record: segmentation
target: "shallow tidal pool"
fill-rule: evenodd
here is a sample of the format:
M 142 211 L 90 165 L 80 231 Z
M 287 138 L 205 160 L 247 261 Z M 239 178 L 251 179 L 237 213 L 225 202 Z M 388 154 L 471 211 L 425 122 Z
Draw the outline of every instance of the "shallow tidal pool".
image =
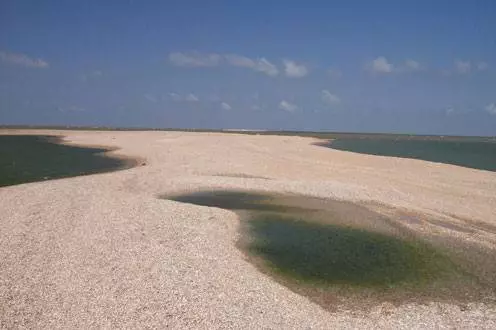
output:
M 238 246 L 259 269 L 300 294 L 304 294 L 327 308 L 348 305 L 361 305 L 384 300 L 392 302 L 444 300 L 466 302 L 486 294 L 488 289 L 480 284 L 477 277 L 453 262 L 448 251 L 437 248 L 384 216 L 359 205 L 340 201 L 319 199 L 301 196 L 287 196 L 235 191 L 207 191 L 193 194 L 163 197 L 174 201 L 231 210 L 237 213 L 241 221 L 240 229 L 242 234 Z

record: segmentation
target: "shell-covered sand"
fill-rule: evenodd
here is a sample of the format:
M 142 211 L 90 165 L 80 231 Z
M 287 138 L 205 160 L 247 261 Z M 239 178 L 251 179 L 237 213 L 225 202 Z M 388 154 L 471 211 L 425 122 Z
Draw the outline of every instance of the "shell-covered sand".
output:
M 408 304 L 396 306 L 386 303 L 378 305 L 370 311 L 344 311 L 330 312 L 275 281 L 248 262 L 236 245 L 239 223 L 235 213 L 217 208 L 209 208 L 159 199 L 157 196 L 210 189 L 231 189 L 303 194 L 316 197 L 340 199 L 361 203 L 372 201 L 416 214 L 439 219 L 454 226 L 438 226 L 419 217 L 406 225 L 416 226 L 415 230 L 478 244 L 488 251 L 496 250 L 496 232 L 486 228 L 496 228 L 496 173 L 416 160 L 364 155 L 334 150 L 314 145 L 316 139 L 299 137 L 179 132 L 82 131 L 24 131 L 0 130 L 0 134 L 42 134 L 63 135 L 67 143 L 80 145 L 118 147 L 112 154 L 143 159 L 146 165 L 115 172 L 4 187 L 0 188 L 0 328 L 264 328 L 307 328 L 326 329 L 349 328 L 431 329 L 450 328 L 496 329 L 496 307 L 483 301 L 462 306 L 448 303 Z M 470 226 L 470 231 L 454 230 Z

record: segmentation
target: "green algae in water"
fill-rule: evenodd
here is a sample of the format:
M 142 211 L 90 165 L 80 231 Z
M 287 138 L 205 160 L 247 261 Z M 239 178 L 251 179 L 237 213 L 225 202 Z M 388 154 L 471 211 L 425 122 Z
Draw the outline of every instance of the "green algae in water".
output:
M 0 135 L 0 187 L 17 184 L 38 181 L 111 171 L 132 167 L 134 162 L 101 155 L 108 150 L 100 148 L 86 148 L 59 144 L 61 138 L 52 136 L 18 135 Z
M 234 191 L 208 191 L 177 196 L 167 197 L 171 200 L 244 212 L 248 212 L 248 216 L 242 216 L 244 232 L 248 238 L 243 240 L 242 247 L 250 253 L 263 259 L 265 265 L 278 274 L 304 282 L 323 285 L 341 284 L 365 287 L 389 287 L 406 283 L 416 285 L 457 274 L 458 268 L 445 256 L 421 241 L 406 239 L 359 228 L 333 224 L 331 218 L 327 224 L 322 222 L 322 212 L 316 220 L 313 209 L 288 205 L 292 200 L 276 195 L 272 196 L 264 194 Z M 371 211 L 363 212 L 371 217 L 378 216 Z M 336 217 L 329 209 L 329 217 Z
M 334 200 L 324 200 L 305 196 L 270 194 L 235 191 L 205 191 L 192 194 L 162 197 L 174 201 L 234 210 L 241 219 L 241 234 L 237 245 L 257 268 L 292 290 L 306 296 L 327 309 L 333 310 L 338 306 L 346 308 L 365 308 L 383 300 L 395 303 L 437 301 L 462 302 L 478 301 L 484 297 L 494 297 L 494 289 L 480 283 L 477 272 L 452 261 L 454 250 L 439 248 L 421 234 L 407 229 L 394 219 L 386 218 L 360 205 Z
M 408 241 L 378 233 L 352 228 L 314 223 L 287 216 L 271 214 L 255 216 L 246 223 L 247 231 L 252 238 L 248 244 L 248 250 L 255 255 L 262 257 L 273 271 L 300 281 L 324 285 L 342 284 L 365 287 L 390 287 L 403 284 L 420 284 L 456 273 L 458 269 L 448 258 L 421 242 Z

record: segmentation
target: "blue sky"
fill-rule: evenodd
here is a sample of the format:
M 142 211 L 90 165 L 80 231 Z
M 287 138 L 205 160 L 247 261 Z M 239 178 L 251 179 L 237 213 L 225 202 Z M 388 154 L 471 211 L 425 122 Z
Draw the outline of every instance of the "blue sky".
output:
M 433 134 L 496 135 L 496 1 L 248 1 L 107 1 L 0 0 L 0 124 L 31 124 L 195 128 L 236 128 L 388 132 Z

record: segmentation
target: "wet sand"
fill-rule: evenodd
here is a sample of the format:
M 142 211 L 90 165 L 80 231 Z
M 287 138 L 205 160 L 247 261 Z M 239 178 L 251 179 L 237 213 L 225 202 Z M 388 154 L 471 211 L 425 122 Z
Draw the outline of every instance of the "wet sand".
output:
M 216 189 L 304 195 L 326 200 L 331 199 L 364 205 L 378 213 L 399 219 L 405 228 L 440 244 L 466 244 L 471 249 L 481 251 L 473 266 L 487 262 L 496 245 L 496 173 L 415 160 L 362 155 L 319 147 L 313 138 L 224 134 L 214 133 L 150 132 L 18 131 L 23 134 L 63 134 L 69 144 L 116 147 L 112 154 L 146 159 L 146 165 L 122 171 L 0 188 L 0 261 L 0 327 L 73 328 L 103 327 L 276 328 L 496 328 L 496 309 L 491 296 L 460 302 L 442 300 L 404 301 L 398 304 L 380 301 L 366 311 L 343 309 L 331 311 L 260 270 L 236 245 L 240 238 L 241 223 L 237 214 L 220 208 L 200 206 L 160 199 L 163 195 L 174 195 Z M 491 281 L 491 272 L 481 266 L 477 273 Z

